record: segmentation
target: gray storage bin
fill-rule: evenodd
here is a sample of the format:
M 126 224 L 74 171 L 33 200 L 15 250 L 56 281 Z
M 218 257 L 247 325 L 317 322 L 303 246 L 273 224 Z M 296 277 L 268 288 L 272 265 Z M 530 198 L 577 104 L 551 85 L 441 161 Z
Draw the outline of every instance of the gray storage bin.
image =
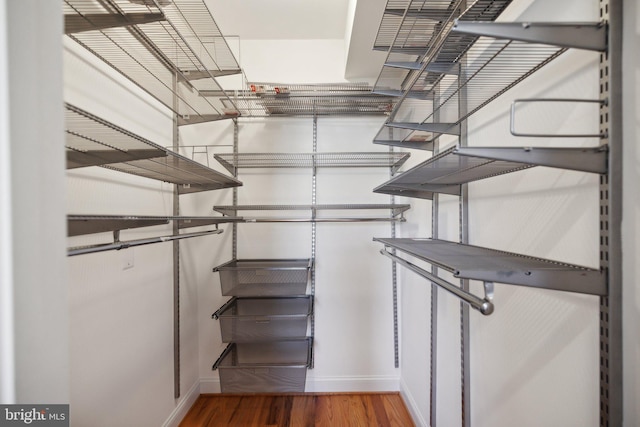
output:
M 213 269 L 220 273 L 222 295 L 229 296 L 287 296 L 302 295 L 306 293 L 307 284 L 309 280 L 312 263 L 310 259 L 254 259 L 250 260 L 234 260 Z
M 304 392 L 307 368 L 310 364 L 311 356 L 311 338 L 307 339 L 253 343 L 233 343 L 228 346 L 213 367 L 219 371 L 221 388 L 222 393 L 241 393 Z
M 224 305 L 214 313 L 212 317 L 219 319 L 222 338 L 222 342 L 239 342 L 302 338 L 306 337 L 308 320 L 312 313 L 312 296 L 302 296 L 300 297 L 267 297 L 245 298 L 234 298 Z

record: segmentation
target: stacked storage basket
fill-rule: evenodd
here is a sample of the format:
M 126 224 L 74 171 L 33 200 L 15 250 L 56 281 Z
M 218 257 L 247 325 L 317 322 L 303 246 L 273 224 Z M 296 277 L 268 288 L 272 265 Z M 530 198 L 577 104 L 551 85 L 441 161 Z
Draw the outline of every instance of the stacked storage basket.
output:
M 287 392 L 304 392 L 307 371 L 311 363 L 312 351 L 312 337 L 307 336 L 308 324 L 313 312 L 313 296 L 306 293 L 313 263 L 311 259 L 272 259 L 268 260 L 234 260 L 215 268 L 213 272 L 220 272 L 222 295 L 233 297 L 211 316 L 220 321 L 222 341 L 229 344 L 215 363 L 213 369 L 219 369 L 221 389 L 222 393 Z

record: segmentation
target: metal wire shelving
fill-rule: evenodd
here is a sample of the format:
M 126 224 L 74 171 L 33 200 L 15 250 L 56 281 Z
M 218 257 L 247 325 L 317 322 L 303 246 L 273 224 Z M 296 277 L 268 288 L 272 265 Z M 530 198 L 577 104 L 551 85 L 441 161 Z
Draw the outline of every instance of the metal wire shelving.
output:
M 347 167 L 351 168 L 358 167 L 389 167 L 396 170 L 402 166 L 409 157 L 411 153 L 396 152 L 392 153 L 386 152 L 326 152 L 322 153 L 239 153 L 235 154 L 231 153 L 215 154 L 214 158 L 220 162 L 226 169 L 233 173 L 236 168 L 325 168 Z
M 432 33 L 421 53 L 398 53 L 396 44 L 389 47 L 388 59 L 379 76 L 374 89 L 378 93 L 395 93 L 398 98 L 389 118 L 374 139 L 374 143 L 428 150 L 432 149 L 431 140 L 442 134 L 458 135 L 461 122 L 571 47 L 601 52 L 606 46 L 605 28 L 599 23 L 540 24 L 530 23 L 495 23 L 491 22 L 509 5 L 509 1 L 496 2 L 479 0 L 475 2 L 456 19 L 455 14 L 460 2 L 449 2 L 448 16 L 445 20 L 439 8 L 436 12 L 428 10 L 418 12 L 408 7 L 397 35 L 402 34 L 404 27 L 413 28 L 411 22 L 417 15 L 428 21 L 440 19 L 439 32 Z M 460 97 L 463 90 L 466 104 L 465 113 L 459 113 Z M 464 55 L 464 63 L 458 61 Z M 393 56 L 405 55 L 404 59 Z M 436 15 L 427 19 L 429 13 Z
M 132 2 L 125 0 L 64 0 L 65 30 L 67 35 L 146 91 L 178 115 L 178 124 L 183 125 L 236 117 L 239 113 L 232 100 L 216 81 L 214 77 L 240 72 L 238 64 L 202 0 L 184 0 Z M 216 96 L 203 96 L 201 92 L 216 93 Z
M 600 270 L 557 261 L 539 258 L 471 245 L 435 239 L 418 239 L 402 238 L 390 239 L 374 238 L 386 246 L 393 248 L 449 271 L 459 278 L 491 282 L 495 282 L 596 295 L 606 295 L 606 283 L 604 275 Z
M 65 121 L 68 168 L 73 168 L 98 165 L 110 169 L 161 181 L 178 184 L 179 194 L 228 188 L 243 185 L 239 181 L 151 142 L 74 106 L 66 104 Z
M 394 98 L 383 94 L 374 94 L 368 84 L 360 83 L 328 84 L 295 84 L 273 83 L 248 83 L 248 90 L 240 91 L 235 94 L 235 101 L 242 117 L 296 117 L 379 115 L 387 114 L 393 107 Z
M 546 166 L 592 173 L 604 174 L 608 171 L 607 158 L 607 147 L 584 148 L 508 147 L 466 147 L 454 146 L 408 170 L 374 189 L 374 192 L 427 199 L 433 199 L 434 193 L 460 195 L 462 185 L 471 182 L 529 168 L 533 166 Z

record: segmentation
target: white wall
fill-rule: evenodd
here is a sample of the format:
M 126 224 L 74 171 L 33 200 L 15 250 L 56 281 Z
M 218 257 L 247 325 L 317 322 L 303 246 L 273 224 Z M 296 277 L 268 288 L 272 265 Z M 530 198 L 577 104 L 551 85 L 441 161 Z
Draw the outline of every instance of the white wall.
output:
M 62 145 L 63 132 L 61 102 L 61 45 L 59 35 L 62 31 L 61 8 L 59 2 L 24 1 L 0 1 L 3 20 L 0 52 L 2 67 L 0 74 L 0 111 L 2 127 L 0 157 L 2 189 L 0 248 L 2 275 L 0 281 L 2 304 L 0 353 L 2 385 L 0 395 L 1 403 L 67 403 L 69 399 L 68 370 L 68 308 L 66 275 L 64 260 L 65 221 L 64 214 L 64 157 Z
M 198 237 L 202 242 L 180 245 L 185 249 L 181 254 L 180 330 L 181 334 L 180 374 L 181 397 L 174 400 L 173 353 L 173 284 L 172 243 L 164 243 L 108 252 L 70 257 L 67 262 L 70 278 L 70 359 L 71 415 L 74 425 L 111 426 L 155 426 L 179 420 L 199 391 L 198 276 L 193 274 L 190 251 L 198 244 L 208 245 L 209 252 L 217 252 L 220 236 Z M 163 146 L 172 146 L 172 122 L 170 113 L 156 101 L 70 40 L 65 40 L 64 62 L 65 68 L 65 101 Z M 155 215 L 172 215 L 173 185 L 99 168 L 77 169 L 67 172 L 67 212 L 74 214 Z M 120 237 L 122 241 L 173 234 L 170 225 L 122 231 Z M 111 232 L 67 239 L 70 247 L 112 241 Z M 192 203 L 200 195 L 182 195 L 183 213 L 189 216 Z M 125 261 L 133 259 L 133 268 L 124 268 Z
M 598 297 L 496 284 L 496 312 L 487 318 L 472 310 L 471 317 L 471 421 L 474 426 L 551 425 L 589 426 L 599 424 L 598 363 Z M 598 178 L 588 174 L 540 167 L 469 184 L 469 243 L 598 268 Z M 598 57 L 594 53 L 570 51 L 470 118 L 469 123 L 469 145 L 477 146 L 593 146 L 598 140 L 542 139 L 515 138 L 509 134 L 509 105 L 513 99 L 529 97 L 598 98 Z M 418 424 L 429 425 L 429 391 L 428 316 L 420 313 L 419 300 L 424 311 L 429 309 L 428 282 L 421 285 L 403 273 L 402 386 L 407 400 L 415 403 L 413 410 Z M 459 303 L 447 293 L 439 292 L 437 422 L 441 425 L 460 424 L 460 396 Z M 542 1 L 516 2 L 502 20 L 577 21 L 598 20 L 596 9 L 577 1 L 560 3 Z M 556 107 L 519 111 L 520 124 L 540 130 L 560 132 L 576 124 L 586 131 L 597 130 L 597 110 L 578 105 L 567 113 Z M 440 238 L 458 240 L 458 198 L 440 197 Z M 429 231 L 403 228 L 402 237 L 429 237 Z M 482 294 L 481 283 L 472 283 L 472 291 Z

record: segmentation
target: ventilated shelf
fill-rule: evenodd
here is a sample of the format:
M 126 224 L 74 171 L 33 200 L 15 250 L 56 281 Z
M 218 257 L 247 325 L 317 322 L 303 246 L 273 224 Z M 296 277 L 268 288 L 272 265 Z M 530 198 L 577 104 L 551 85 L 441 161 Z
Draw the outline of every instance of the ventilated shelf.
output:
M 390 167 L 396 170 L 409 158 L 410 153 L 366 152 L 333 152 L 329 153 L 242 153 L 238 154 L 228 153 L 213 155 L 227 170 L 233 173 L 236 168 L 302 168 L 325 167 L 331 168 L 342 167 Z
M 80 109 L 67 104 L 65 120 L 66 132 L 66 141 L 68 168 L 97 165 L 115 170 L 179 185 L 180 194 L 234 187 L 242 185 L 240 181 L 209 168 L 199 163 L 164 148 Z
M 462 184 L 525 169 L 534 166 L 544 166 L 602 174 L 607 172 L 607 146 L 589 148 L 522 147 L 462 147 L 454 146 L 403 173 L 374 189 L 374 192 L 388 194 L 428 199 L 432 199 L 434 193 L 460 195 Z
M 185 216 L 149 216 L 127 215 L 67 215 L 67 233 L 69 237 L 106 232 L 110 232 L 136 228 L 167 224 L 172 221 L 178 221 L 179 229 L 209 225 L 216 225 L 224 223 L 237 222 L 241 221 L 241 218 L 229 217 L 207 217 Z
M 434 239 L 411 239 L 403 238 L 395 239 L 373 238 L 385 245 L 437 266 L 454 274 L 456 278 L 493 282 L 596 295 L 606 295 L 605 275 L 599 270 L 571 264 L 476 246 Z
M 388 0 L 386 8 L 374 44 L 374 49 L 387 51 L 387 58 L 375 84 L 374 91 L 378 93 L 388 93 L 389 90 L 398 91 L 398 96 L 402 95 L 402 91 L 413 85 L 408 83 L 418 78 L 416 74 L 427 69 L 431 73 L 423 83 L 433 84 L 442 75 L 453 71 L 451 65 L 457 62 L 475 40 L 475 37 L 464 35 L 450 36 L 443 42 L 444 36 L 448 34 L 455 19 L 490 22 L 496 19 L 512 1 L 510 0 L 476 0 L 464 11 L 462 0 L 438 0 L 430 1 L 418 0 L 406 1 Z
M 449 25 L 440 33 L 444 38 L 432 41 L 433 48 L 422 59 L 421 64 L 397 61 L 387 62 L 381 73 L 381 77 L 390 70 L 404 70 L 407 77 L 394 87 L 389 87 L 379 78 L 374 91 L 380 93 L 394 91 L 399 97 L 389 118 L 375 139 L 376 143 L 430 150 L 428 143 L 441 134 L 459 134 L 460 123 L 506 91 L 570 48 L 584 49 L 599 52 L 606 50 L 606 27 L 600 23 L 499 23 L 478 20 L 467 14 L 481 2 L 476 2 L 457 20 Z M 405 130 L 392 137 L 387 137 L 387 128 L 400 128 Z M 410 121 L 405 118 L 415 117 L 416 110 L 420 112 L 421 121 Z M 424 140 L 422 147 L 413 143 L 414 139 Z M 460 104 L 465 106 L 464 112 L 459 109 Z M 434 87 L 439 88 L 436 98 Z M 466 61 L 459 62 L 463 54 Z
M 150 1 L 104 0 L 99 2 L 92 0 L 64 0 L 65 30 L 67 35 L 145 90 L 178 115 L 178 124 L 182 125 L 236 117 L 238 113 L 233 102 L 216 81 L 215 77 L 239 72 L 239 67 L 206 6 L 202 0 L 164 0 L 156 2 Z M 200 92 L 207 92 L 209 96 L 203 96 Z
M 295 84 L 273 83 L 248 83 L 249 89 L 237 92 L 235 100 L 241 115 L 245 117 L 301 116 L 305 117 L 314 116 L 351 115 L 379 115 L 388 113 L 393 107 L 394 97 L 378 94 L 372 94 L 370 85 L 363 83 L 326 84 Z

